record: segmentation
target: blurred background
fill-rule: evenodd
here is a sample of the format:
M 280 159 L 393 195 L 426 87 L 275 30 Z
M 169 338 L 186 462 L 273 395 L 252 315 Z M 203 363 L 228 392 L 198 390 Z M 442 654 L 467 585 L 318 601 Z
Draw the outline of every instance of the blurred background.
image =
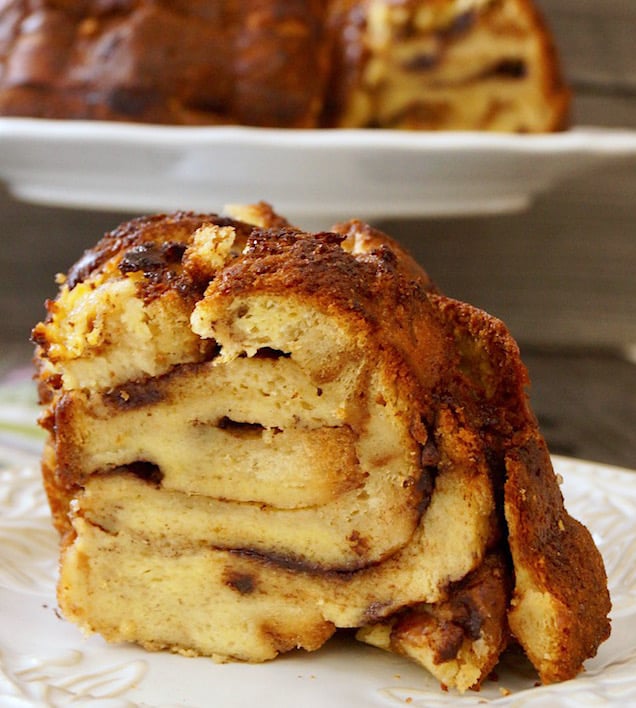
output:
M 445 293 L 479 306 L 504 320 L 518 341 L 532 380 L 531 399 L 553 453 L 636 468 L 636 163 L 632 160 L 567 182 L 537 200 L 527 212 L 493 216 L 381 222 L 377 225 L 406 244 Z M 0 262 L 0 373 L 29 364 L 32 348 L 29 342 L 30 328 L 44 315 L 43 301 L 55 293 L 54 274 L 65 269 L 106 231 L 132 216 L 128 213 L 83 211 L 19 203 L 0 185 L 0 218 L 2 244 Z M 636 129 L 636 2 L 632 0 L 536 0 L 554 31 L 569 82 L 575 91 L 574 124 Z

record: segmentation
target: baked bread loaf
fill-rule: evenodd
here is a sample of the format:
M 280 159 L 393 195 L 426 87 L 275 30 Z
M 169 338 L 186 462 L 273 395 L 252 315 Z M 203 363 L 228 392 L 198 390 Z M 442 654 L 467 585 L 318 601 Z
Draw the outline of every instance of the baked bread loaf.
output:
M 72 0 L 0 0 L 0 115 L 110 120 L 192 125 L 237 124 L 288 128 L 357 127 L 535 132 L 556 130 L 567 125 L 569 94 L 563 82 L 551 35 L 530 0 L 213 0 Z
M 58 599 L 65 617 L 109 640 L 228 660 L 260 662 L 295 648 L 316 650 L 339 628 L 356 628 L 358 639 L 414 658 L 446 685 L 462 691 L 480 685 L 511 641 L 520 643 L 545 683 L 572 678 L 609 634 L 609 599 L 602 559 L 587 529 L 568 515 L 542 438 L 524 392 L 528 380 L 515 343 L 500 320 L 440 294 L 422 269 L 394 240 L 358 221 L 343 222 L 327 233 L 305 234 L 263 204 L 233 209 L 232 215 L 178 213 L 135 219 L 108 234 L 60 279 L 60 291 L 33 333 L 47 443 L 43 458 L 43 477 L 62 547 Z

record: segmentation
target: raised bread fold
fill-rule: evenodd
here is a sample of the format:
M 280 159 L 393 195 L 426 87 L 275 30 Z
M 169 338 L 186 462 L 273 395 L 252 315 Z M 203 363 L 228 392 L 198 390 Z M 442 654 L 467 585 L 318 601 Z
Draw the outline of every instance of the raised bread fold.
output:
M 0 0 L 0 115 L 149 122 L 169 124 L 236 124 L 287 128 L 358 127 L 538 132 L 567 127 L 569 98 L 549 30 L 530 0 L 199 0 L 187 2 L 180 0 Z
M 609 599 L 602 560 L 587 530 L 567 515 L 547 451 L 526 398 L 527 376 L 516 345 L 501 322 L 476 309 L 440 295 L 420 267 L 395 241 L 356 220 L 335 226 L 329 233 L 305 234 L 262 204 L 234 209 L 234 218 L 208 214 L 177 213 L 136 219 L 108 234 L 61 279 L 60 292 L 34 333 L 45 428 L 50 432 L 43 459 L 43 477 L 62 544 L 58 599 L 65 617 L 112 640 L 226 660 L 265 661 L 293 648 L 317 649 L 339 628 L 357 628 L 360 640 L 409 656 L 430 670 L 443 684 L 462 691 L 481 684 L 513 637 L 521 644 L 545 683 L 573 677 L 609 634 Z

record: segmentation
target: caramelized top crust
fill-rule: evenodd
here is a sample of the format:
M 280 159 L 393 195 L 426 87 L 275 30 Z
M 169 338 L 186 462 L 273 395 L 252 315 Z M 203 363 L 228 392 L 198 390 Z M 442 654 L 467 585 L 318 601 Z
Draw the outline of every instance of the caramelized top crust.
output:
M 397 381 L 416 379 L 419 383 L 420 403 L 415 406 L 421 409 L 449 370 L 448 336 L 437 320 L 428 298 L 430 281 L 422 269 L 413 267 L 413 277 L 407 276 L 411 267 L 407 260 L 403 265 L 391 246 L 391 239 L 382 240 L 378 231 L 370 239 L 367 231 L 349 251 L 345 250 L 345 235 L 331 232 L 310 234 L 288 230 L 255 230 L 248 238 L 243 252 L 218 272 L 206 291 L 204 308 L 210 307 L 214 313 L 223 313 L 228 303 L 243 295 L 255 294 L 286 298 L 292 294 L 301 301 L 306 300 L 326 313 L 348 322 L 346 326 L 365 338 L 366 346 L 375 341 L 388 352 L 393 348 L 400 353 L 394 359 L 394 376 Z M 348 229 L 348 238 L 354 238 L 352 222 Z
M 296 231 L 271 231 L 255 230 L 249 237 L 241 258 L 222 271 L 215 286 L 220 293 L 237 294 L 266 287 L 268 291 L 283 294 L 290 289 L 319 297 L 334 306 L 354 311 L 369 311 L 375 298 L 383 292 L 388 284 L 399 283 L 399 288 L 395 293 L 396 301 L 410 302 L 418 285 L 397 279 L 397 256 L 384 245 L 371 253 L 372 258 L 364 260 L 346 253 L 340 246 L 346 237 L 337 233 L 301 234 Z
M 138 217 L 122 224 L 104 235 L 95 246 L 85 251 L 61 280 L 70 290 L 89 280 L 113 278 L 140 271 L 146 280 L 144 291 L 149 299 L 161 292 L 159 282 L 179 290 L 183 294 L 192 287 L 194 297 L 200 297 L 209 280 L 209 272 L 200 272 L 194 267 L 182 268 L 183 256 L 198 229 L 204 226 L 230 227 L 236 234 L 229 263 L 218 275 L 217 289 L 221 292 L 236 293 L 260 287 L 266 281 L 268 289 L 285 293 L 289 287 L 310 294 L 321 293 L 326 301 L 335 301 L 354 310 L 360 308 L 362 300 L 367 309 L 388 284 L 400 282 L 400 290 L 395 293 L 397 300 L 410 301 L 416 290 L 431 291 L 434 287 L 427 274 L 397 242 L 375 229 L 357 220 L 335 225 L 332 231 L 315 234 L 305 234 L 271 210 L 269 205 L 260 202 L 256 207 L 262 223 L 272 228 L 260 228 L 251 223 L 213 213 L 177 212 Z M 409 278 L 396 279 L 398 273 Z
M 107 233 L 94 247 L 86 252 L 61 280 L 62 285 L 58 299 L 47 303 L 48 318 L 33 329 L 33 340 L 39 347 L 37 359 L 60 363 L 57 345 L 77 336 L 71 315 L 83 298 L 89 298 L 93 290 L 127 280 L 133 284 L 138 297 L 147 305 L 166 295 L 180 302 L 184 317 L 188 317 L 197 302 L 204 298 L 231 299 L 243 293 L 264 292 L 285 297 L 292 291 L 299 298 L 309 298 L 328 312 L 358 318 L 361 328 L 372 327 L 398 347 L 414 370 L 421 372 L 426 389 L 434 388 L 432 373 L 447 369 L 442 363 L 447 336 L 436 320 L 427 297 L 434 287 L 422 268 L 393 240 L 356 220 L 334 226 L 334 231 L 312 234 L 303 233 L 274 212 L 268 204 L 262 203 L 236 210 L 259 225 L 215 214 L 180 212 L 136 218 Z M 206 239 L 205 230 L 211 228 L 212 240 L 222 234 L 231 241 L 227 252 L 214 267 L 207 258 L 198 259 L 199 235 Z M 57 369 L 45 377 L 54 386 L 61 385 Z M 383 327 L 386 321 L 394 321 L 393 331 Z M 90 351 L 82 340 L 83 356 Z M 101 352 L 101 344 L 92 348 L 93 353 Z M 94 326 L 89 322 L 87 326 L 93 335 Z M 80 285 L 83 293 L 74 294 Z
M 122 255 L 122 261 L 130 251 L 129 264 L 133 266 L 134 248 L 140 255 L 148 244 L 156 244 L 164 255 L 152 263 L 139 258 L 138 267 L 130 267 L 128 271 L 141 270 L 145 271 L 165 269 L 170 263 L 180 259 L 171 258 L 164 247 L 166 243 L 187 245 L 190 241 L 193 233 L 204 224 L 212 224 L 218 226 L 231 226 L 236 229 L 241 237 L 245 238 L 251 231 L 251 227 L 243 222 L 213 214 L 205 214 L 190 212 L 176 212 L 169 214 L 158 214 L 136 218 L 122 224 L 112 231 L 107 233 L 94 247 L 86 251 L 82 257 L 72 266 L 65 279 L 70 288 L 84 281 L 115 256 Z

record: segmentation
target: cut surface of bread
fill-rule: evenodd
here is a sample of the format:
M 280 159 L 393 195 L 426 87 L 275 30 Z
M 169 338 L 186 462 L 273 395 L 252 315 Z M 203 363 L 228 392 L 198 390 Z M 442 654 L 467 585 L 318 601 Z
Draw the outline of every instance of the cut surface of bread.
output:
M 356 4 L 333 21 L 342 40 L 336 42 L 336 63 L 338 69 L 326 102 L 333 107 L 333 121 L 344 127 L 370 126 L 422 130 L 486 130 L 506 132 L 538 132 L 565 128 L 568 120 L 569 93 L 560 76 L 555 49 L 548 31 L 532 3 L 525 0 L 430 0 L 426 1 L 404 0 L 397 2 L 369 0 L 363 18 Z M 357 52 L 351 49 L 351 36 L 363 47 Z
M 423 665 L 445 685 L 462 691 L 481 685 L 511 641 L 519 642 L 545 683 L 574 677 L 609 633 L 609 600 L 603 563 L 587 529 L 569 517 L 525 391 L 527 375 L 515 343 L 502 323 L 481 311 L 441 295 L 417 263 L 391 238 L 356 220 L 335 225 L 330 232 L 307 234 L 261 204 L 235 208 L 232 215 L 177 213 L 135 219 L 108 234 L 60 279 L 60 292 L 34 330 L 43 426 L 49 433 L 42 463 L 44 483 L 62 544 L 58 601 L 66 618 L 107 639 L 223 660 L 264 661 L 293 649 L 317 650 L 338 628 L 356 629 L 359 640 L 403 655 Z
M 236 124 L 288 128 L 344 127 L 545 132 L 567 127 L 569 99 L 550 32 L 530 0 L 199 0 L 189 3 L 161 0 L 85 0 L 63 3 L 53 0 L 0 0 L 0 115 L 128 121 L 192 125 Z

